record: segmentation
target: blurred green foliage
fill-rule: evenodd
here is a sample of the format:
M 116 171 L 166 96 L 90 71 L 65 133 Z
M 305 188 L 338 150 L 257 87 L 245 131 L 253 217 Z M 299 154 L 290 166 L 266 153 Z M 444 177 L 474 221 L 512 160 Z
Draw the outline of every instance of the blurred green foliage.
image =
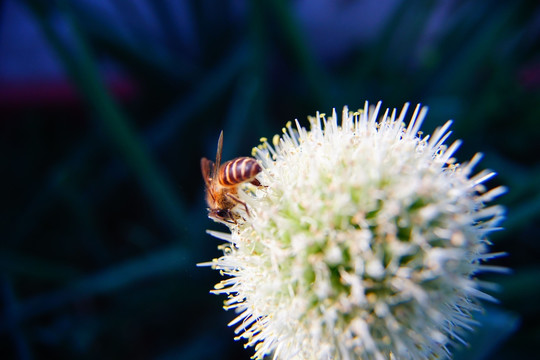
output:
M 307 115 L 342 107 L 363 108 L 363 102 L 383 100 L 383 106 L 399 107 L 407 101 L 431 106 L 423 131 L 428 132 L 452 117 L 454 137 L 465 140 L 457 158 L 463 162 L 479 150 L 486 153 L 482 165 L 500 173 L 489 185 L 505 184 L 511 190 L 500 201 L 508 207 L 506 230 L 493 235 L 494 251 L 506 251 L 510 255 L 492 262 L 513 269 L 512 275 L 482 276 L 501 285 L 493 294 L 502 301 L 478 319 L 484 325 L 472 336 L 469 348 L 459 347 L 458 359 L 534 358 L 540 337 L 540 245 L 539 241 L 540 207 L 540 10 L 537 1 L 392 1 L 389 17 L 382 17 L 377 31 L 365 29 L 371 36 L 349 43 L 342 52 L 330 54 L 307 26 L 300 3 L 282 0 L 238 1 L 182 1 L 182 13 L 168 1 L 103 1 L 116 12 L 112 21 L 88 2 L 24 0 L 25 5 L 80 97 L 78 103 L 11 107 L 2 110 L 3 203 L 0 262 L 3 313 L 0 318 L 1 348 L 8 358 L 39 358 L 228 359 L 249 358 L 252 352 L 242 348 L 226 325 L 235 315 L 221 310 L 222 298 L 207 294 L 220 275 L 194 265 L 218 256 L 217 241 L 204 233 L 206 228 L 220 228 L 206 218 L 199 164 L 201 156 L 213 157 L 219 130 L 225 131 L 224 159 L 247 154 L 260 138 L 278 133 L 285 122 L 297 118 L 304 124 Z M 346 35 L 338 15 L 355 1 L 316 2 L 331 17 L 317 33 L 337 40 Z M 136 87 L 136 95 L 126 100 L 113 96 L 103 74 L 103 62 L 112 64 Z M 155 19 L 161 37 L 148 33 L 141 11 Z M 179 30 L 178 21 L 191 30 L 189 38 Z M 367 3 L 363 10 L 378 12 Z

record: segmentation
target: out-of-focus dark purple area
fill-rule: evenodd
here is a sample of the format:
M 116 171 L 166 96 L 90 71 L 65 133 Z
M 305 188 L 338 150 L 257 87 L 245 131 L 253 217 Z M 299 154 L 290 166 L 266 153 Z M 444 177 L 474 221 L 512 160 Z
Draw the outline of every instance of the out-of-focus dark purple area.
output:
M 108 0 L 7 0 L 0 2 L 0 151 L 2 155 L 2 215 L 0 219 L 0 304 L 0 359 L 95 359 L 99 358 L 168 359 L 247 359 L 254 353 L 233 340 L 235 333 L 225 325 L 236 316 L 221 309 L 224 298 L 207 293 L 219 279 L 218 273 L 195 265 L 219 256 L 218 241 L 204 233 L 207 228 L 225 230 L 206 218 L 199 158 L 214 156 L 219 130 L 225 130 L 224 159 L 249 154 L 260 138 L 278 133 L 286 122 L 297 118 L 306 126 L 306 116 L 348 105 L 353 109 L 382 99 L 384 107 L 401 107 L 406 100 L 431 107 L 423 130 L 428 133 L 451 117 L 454 121 L 452 138 L 465 140 L 457 159 L 464 162 L 478 150 L 486 154 L 481 164 L 500 173 L 488 186 L 507 185 L 511 191 L 499 200 L 509 209 L 506 230 L 493 235 L 493 251 L 506 251 L 509 255 L 492 263 L 513 268 L 512 275 L 480 275 L 483 279 L 500 283 L 500 289 L 491 291 L 502 303 L 489 305 L 467 347 L 457 347 L 456 359 L 533 359 L 536 355 L 535 345 L 540 341 L 540 263 L 540 162 L 540 8 L 534 0 L 500 1 L 298 0 L 222 1 L 200 0 Z

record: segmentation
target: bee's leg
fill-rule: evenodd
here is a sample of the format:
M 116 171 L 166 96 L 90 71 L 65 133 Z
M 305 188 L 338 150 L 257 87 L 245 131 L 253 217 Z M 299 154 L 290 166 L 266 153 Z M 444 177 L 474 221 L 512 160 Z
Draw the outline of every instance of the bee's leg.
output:
M 232 199 L 235 202 L 243 205 L 245 209 L 247 215 L 250 216 L 250 214 L 246 203 L 241 200 L 234 195 L 229 193 L 225 194 Z
M 263 185 L 255 178 L 254 179 L 250 181 L 250 185 L 251 184 L 259 188 L 266 188 L 269 186 Z
M 221 217 L 217 215 L 213 214 L 210 214 L 209 217 L 215 221 L 223 223 L 232 224 L 237 224 L 236 220 L 231 216 L 230 218 Z
M 236 225 L 238 224 L 236 220 L 233 216 L 233 215 L 229 210 L 228 214 L 228 218 L 227 219 L 223 219 L 223 221 L 230 224 L 234 224 Z

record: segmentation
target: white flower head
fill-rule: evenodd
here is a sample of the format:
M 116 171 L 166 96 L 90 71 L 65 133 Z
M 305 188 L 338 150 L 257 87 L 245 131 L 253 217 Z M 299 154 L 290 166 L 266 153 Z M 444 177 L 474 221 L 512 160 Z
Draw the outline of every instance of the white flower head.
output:
M 418 131 L 428 109 L 417 107 L 409 123 L 405 123 L 408 103 L 399 114 L 387 111 L 379 117 L 380 104 L 372 108 L 366 103 L 364 109 L 354 113 L 344 108 L 340 124 L 335 111 L 329 118 L 322 114 L 310 118 L 311 130 L 288 123 L 281 138 L 276 135 L 270 143 L 265 140 L 253 153 L 264 169 L 257 177 L 262 186 L 244 185 L 238 196 L 249 207 L 249 214 L 242 205 L 234 209 L 240 220 L 235 223 L 224 223 L 230 228 L 231 234 L 209 232 L 226 242 L 222 247 L 224 255 L 206 264 L 229 277 L 215 286 L 214 294 L 227 294 L 225 308 L 235 310 L 239 315 L 229 324 L 236 326 L 237 338 L 255 348 L 255 360 L 270 355 L 279 359 L 438 359 L 450 357 L 449 344 L 462 341 L 462 334 L 474 324 L 473 313 L 482 309 L 478 299 L 494 299 L 480 290 L 480 283 L 473 277 L 481 270 L 498 270 L 482 263 L 497 254 L 487 254 L 487 234 L 496 229 L 503 216 L 503 207 L 485 205 L 506 190 L 500 186 L 487 192 L 483 183 L 495 174 L 486 170 L 472 176 L 473 168 L 482 156 L 476 155 L 468 163 L 458 164 L 452 156 L 461 142 L 446 146 L 451 121 L 439 128 L 429 137 Z

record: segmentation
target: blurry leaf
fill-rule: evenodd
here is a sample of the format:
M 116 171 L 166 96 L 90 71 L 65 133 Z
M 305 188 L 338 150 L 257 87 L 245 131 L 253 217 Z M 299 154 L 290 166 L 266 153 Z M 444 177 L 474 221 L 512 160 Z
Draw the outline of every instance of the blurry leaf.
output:
M 223 159 L 229 159 L 238 154 L 238 146 L 240 143 L 240 139 L 248 135 L 253 135 L 251 129 L 253 129 L 253 120 L 250 116 L 254 110 L 254 101 L 257 95 L 259 88 L 258 84 L 255 78 L 244 78 L 237 84 L 231 104 L 225 120 L 224 133 L 227 139 L 227 146 L 223 152 Z M 253 143 L 258 139 L 251 139 Z
M 148 79 L 157 78 L 172 84 L 190 81 L 198 74 L 200 70 L 196 64 L 188 61 L 184 58 L 172 58 L 162 51 L 149 51 L 149 47 L 155 46 L 155 43 L 143 42 L 141 38 L 137 36 L 137 41 L 130 41 L 117 32 L 112 25 L 101 19 L 99 26 L 95 25 L 96 18 L 100 18 L 101 15 L 95 11 L 90 11 L 92 7 L 84 6 L 74 1 L 74 11 L 84 31 L 96 46 L 121 62 L 122 66 L 129 69 L 133 73 L 140 77 L 144 77 Z M 113 4 L 121 4 L 130 2 L 114 1 Z
M 523 201 L 518 205 L 510 209 L 507 218 L 504 223 L 504 227 L 509 231 L 514 231 L 522 227 L 527 224 L 529 224 L 534 220 L 540 219 L 540 193 L 533 195 L 535 196 L 525 201 Z
M 72 16 L 66 1 L 59 1 L 70 26 L 75 48 L 75 56 L 69 52 L 45 15 L 36 10 L 35 14 L 47 38 L 61 59 L 69 73 L 89 103 L 96 112 L 101 123 L 116 150 L 121 154 L 128 165 L 137 177 L 148 198 L 149 202 L 153 205 L 158 219 L 164 219 L 177 236 L 189 232 L 190 227 L 182 225 L 187 213 L 178 195 L 167 178 L 160 170 L 143 144 L 128 120 L 109 94 L 102 81 L 93 57 L 83 35 L 78 28 L 76 19 Z M 35 1 L 27 0 L 32 9 L 37 9 Z
M 451 54 L 450 61 L 446 64 L 433 85 L 439 87 L 439 91 L 456 93 L 465 88 L 465 90 L 475 76 L 479 69 L 482 69 L 482 64 L 495 52 L 493 51 L 499 44 L 501 35 L 516 14 L 519 7 L 519 3 L 515 2 L 510 5 L 503 6 L 493 9 L 494 11 L 485 17 L 484 21 L 477 21 L 477 24 L 471 30 L 469 34 L 457 44 L 457 51 Z M 491 5 L 483 4 L 487 6 Z
M 79 279 L 57 291 L 37 296 L 20 302 L 17 308 L 17 312 L 13 315 L 17 321 L 24 321 L 28 319 L 61 307 L 73 302 L 101 294 L 113 292 L 141 281 L 186 269 L 195 266 L 191 259 L 191 254 L 181 247 L 169 247 L 138 258 L 114 265 L 109 268 Z M 5 331 L 7 324 L 7 318 L 2 318 L 0 322 L 0 331 Z
M 469 343 L 468 347 L 458 346 L 454 354 L 454 360 L 478 360 L 491 358 L 499 347 L 503 344 L 506 339 L 515 332 L 519 324 L 519 320 L 517 315 L 509 313 L 497 308 L 488 308 L 485 313 L 475 316 L 475 319 L 481 323 L 467 339 Z
M 497 296 L 501 301 L 502 303 L 515 309 L 519 309 L 524 313 L 537 312 L 540 301 L 540 288 L 539 284 L 540 274 L 540 267 L 538 265 L 517 269 L 512 269 L 513 273 L 509 276 L 498 277 L 493 280 L 502 287 L 502 292 Z
M 79 269 L 70 265 L 56 263 L 48 259 L 40 258 L 12 251 L 5 251 L 0 252 L 0 272 L 16 276 L 20 276 L 31 277 L 35 279 L 39 279 L 45 281 L 50 281 L 62 284 L 74 279 L 79 275 Z
M 154 122 L 156 123 L 145 131 L 145 137 L 149 145 L 153 147 L 159 147 L 172 140 L 175 135 L 179 134 L 179 130 L 190 120 L 196 120 L 196 114 L 203 110 L 224 92 L 235 78 L 239 75 L 240 71 L 245 65 L 247 60 L 246 55 L 246 48 L 244 44 L 240 44 L 237 48 L 233 48 L 228 56 L 225 57 L 201 79 L 196 83 L 194 89 L 189 93 L 180 97 L 172 106 L 165 110 L 163 115 Z
M 290 4 L 284 0 L 271 0 L 265 2 L 273 11 L 280 25 L 283 37 L 287 44 L 291 52 L 292 57 L 297 63 L 300 70 L 306 78 L 307 82 L 319 108 L 330 109 L 334 105 L 331 80 L 325 70 L 319 62 L 317 57 L 310 51 L 301 28 L 296 20 Z
M 18 309 L 18 305 L 15 293 L 11 282 L 7 275 L 1 277 L 2 285 L 2 301 L 4 305 L 4 325 L 11 335 L 11 339 L 16 349 L 18 359 L 23 360 L 27 360 L 32 359 L 32 353 L 28 342 L 15 317 Z
M 170 349 L 166 352 L 156 357 L 155 360 L 175 360 L 179 359 L 186 360 L 212 359 L 226 347 L 225 344 L 227 340 L 208 330 L 208 333 L 190 339 L 186 339 L 183 346 L 179 346 L 176 348 Z M 232 342 L 232 339 L 228 340 Z

